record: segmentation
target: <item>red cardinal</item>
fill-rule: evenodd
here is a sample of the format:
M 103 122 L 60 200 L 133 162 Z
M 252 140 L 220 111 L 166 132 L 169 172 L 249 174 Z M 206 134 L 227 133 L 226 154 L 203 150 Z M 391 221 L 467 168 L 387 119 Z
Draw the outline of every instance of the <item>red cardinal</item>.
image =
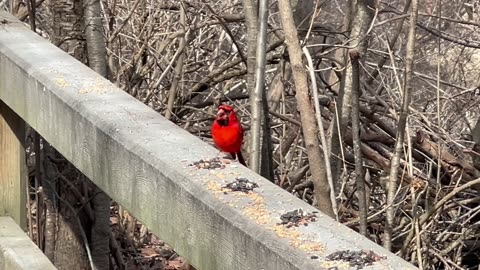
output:
M 229 152 L 234 160 L 237 156 L 239 162 L 246 167 L 245 161 L 241 152 L 241 147 L 243 139 L 243 130 L 241 125 L 234 111 L 233 107 L 226 105 L 220 105 L 217 112 L 216 117 L 212 125 L 211 131 L 214 143 L 222 151 Z

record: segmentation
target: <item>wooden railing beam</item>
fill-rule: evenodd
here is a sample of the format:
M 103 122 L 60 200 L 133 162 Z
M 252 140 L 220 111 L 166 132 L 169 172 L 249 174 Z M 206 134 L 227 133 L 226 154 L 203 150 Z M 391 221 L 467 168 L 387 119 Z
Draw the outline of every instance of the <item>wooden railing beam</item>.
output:
M 0 216 L 10 216 L 20 225 L 22 229 L 26 229 L 26 191 L 27 172 L 25 158 L 25 151 L 24 147 L 25 135 L 25 123 L 20 117 L 3 102 L 0 99 Z

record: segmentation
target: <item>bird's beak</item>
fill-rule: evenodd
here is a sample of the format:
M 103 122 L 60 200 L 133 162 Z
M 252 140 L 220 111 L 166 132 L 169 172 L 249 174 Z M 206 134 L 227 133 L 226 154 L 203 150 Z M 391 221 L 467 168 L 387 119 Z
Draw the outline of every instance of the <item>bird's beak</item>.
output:
M 219 109 L 216 115 L 216 119 L 217 123 L 219 123 L 220 126 L 227 126 L 228 124 L 228 115 L 226 111 L 222 109 Z
M 219 109 L 216 115 L 218 119 L 219 118 L 226 116 L 225 115 L 225 111 L 223 109 Z

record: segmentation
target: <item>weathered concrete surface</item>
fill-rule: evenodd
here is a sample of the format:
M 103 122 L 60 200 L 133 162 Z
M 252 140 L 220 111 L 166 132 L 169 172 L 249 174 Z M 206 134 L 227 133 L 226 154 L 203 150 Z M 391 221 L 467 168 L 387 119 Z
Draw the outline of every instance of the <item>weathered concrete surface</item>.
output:
M 115 200 L 128 209 L 151 230 L 189 260 L 198 269 L 210 270 L 241 269 L 287 270 L 292 269 L 326 269 L 333 264 L 325 261 L 325 256 L 337 250 L 349 249 L 371 250 L 388 258 L 364 269 L 415 269 L 414 267 L 346 227 L 323 215 L 307 227 L 287 229 L 276 224 L 281 213 L 300 208 L 310 212 L 315 209 L 244 167 L 234 164 L 227 165 L 225 169 L 203 170 L 188 165 L 195 161 L 215 157 L 218 151 L 175 125 L 99 76 L 63 52 L 17 23 L 0 24 L 0 98 L 77 167 Z M 224 194 L 220 187 L 240 176 L 255 181 L 261 186 L 250 194 Z M 317 255 L 320 259 L 312 260 L 310 255 Z
M 0 217 L 0 270 L 52 270 L 56 269 L 48 259 L 13 220 L 11 217 Z

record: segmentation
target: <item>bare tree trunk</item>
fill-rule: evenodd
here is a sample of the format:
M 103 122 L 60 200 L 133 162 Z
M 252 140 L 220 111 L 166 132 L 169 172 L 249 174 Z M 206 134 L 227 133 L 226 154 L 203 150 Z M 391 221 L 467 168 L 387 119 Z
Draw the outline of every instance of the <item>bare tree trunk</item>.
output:
M 391 166 L 387 185 L 388 191 L 387 195 L 386 226 L 383 246 L 390 251 L 392 247 L 392 234 L 394 223 L 394 204 L 397 187 L 398 169 L 399 169 L 401 156 L 403 152 L 403 145 L 408 114 L 408 109 L 410 104 L 411 94 L 411 82 L 413 71 L 413 67 L 416 33 L 416 24 L 418 12 L 418 4 L 417 0 L 412 0 L 411 12 L 409 28 L 406 49 L 405 75 L 404 76 L 402 104 L 399 118 L 394 153 L 391 162 Z
M 27 0 L 27 7 L 29 19 L 29 23 L 32 31 L 36 32 L 36 7 L 35 0 Z
M 309 72 L 311 80 L 313 92 L 313 100 L 315 111 L 315 115 L 319 129 L 321 142 L 323 147 L 322 147 L 324 157 L 328 157 L 329 156 L 327 143 L 323 125 L 323 123 L 319 101 L 318 91 L 315 89 L 318 89 L 315 74 L 312 58 L 308 49 L 304 46 L 303 51 L 307 60 Z M 329 158 L 324 158 L 325 163 L 326 173 L 327 178 L 330 189 L 330 199 L 332 204 L 332 208 L 335 215 L 336 220 L 338 221 L 338 210 L 331 171 L 330 162 Z
M 243 3 L 247 28 L 247 90 L 250 96 L 251 112 L 251 119 L 252 127 L 250 131 L 251 139 L 249 147 L 249 167 L 269 180 L 273 180 L 272 145 L 270 135 L 270 124 L 268 104 L 266 97 L 265 86 L 265 64 L 266 52 L 265 50 L 267 42 L 266 34 L 268 15 L 268 0 L 261 0 L 259 20 L 257 16 L 257 5 L 255 0 L 244 0 Z M 257 27 L 260 26 L 260 34 Z
M 373 17 L 372 7 L 373 9 L 375 0 L 358 0 L 355 6 L 355 11 L 352 24 L 349 47 L 351 47 L 350 51 L 354 50 L 360 53 L 366 52 L 366 46 L 367 32 L 371 24 Z M 340 115 L 339 114 L 340 122 L 340 131 L 342 136 L 345 134 L 350 117 L 352 102 L 352 81 L 353 79 L 351 62 L 346 66 L 346 71 L 344 76 L 345 80 L 345 85 L 342 97 Z
M 338 189 L 340 185 L 340 180 L 342 160 L 336 157 L 342 157 L 342 149 L 348 122 L 342 121 L 341 115 L 345 109 L 344 100 L 346 71 L 340 72 L 336 72 L 330 71 L 329 84 L 332 85 L 332 89 L 336 90 L 338 94 L 337 102 L 335 106 L 336 110 L 336 114 L 331 124 L 330 150 L 332 177 L 336 189 Z M 344 32 L 350 32 L 355 6 L 355 0 L 348 0 L 348 8 L 344 18 L 344 23 L 341 30 Z M 346 70 L 347 61 L 345 54 L 345 50 L 337 50 L 335 58 L 339 64 L 340 62 L 342 66 L 337 67 L 342 70 Z M 341 77 L 338 79 L 338 73 L 341 73 Z M 348 94 L 347 99 L 348 101 Z
M 180 6 L 180 25 L 181 29 L 179 30 L 183 32 L 183 35 L 179 37 L 179 49 L 183 50 L 177 60 L 174 72 L 174 77 L 170 88 L 167 106 L 167 109 L 165 113 L 165 118 L 170 119 L 172 115 L 174 105 L 178 90 L 178 85 L 182 76 L 183 64 L 184 66 L 185 53 L 184 49 L 186 44 L 186 36 L 185 26 L 186 20 L 185 11 L 183 3 Z
M 44 253 L 53 263 L 55 256 L 55 245 L 56 241 L 55 236 L 55 229 L 57 214 L 53 206 L 53 202 L 47 197 L 41 196 L 46 199 L 41 201 L 45 204 L 45 210 L 44 245 Z
M 259 26 L 257 34 L 256 51 L 255 85 L 255 87 L 250 95 L 251 115 L 251 134 L 250 157 L 249 168 L 260 174 L 260 164 L 262 153 L 261 151 L 262 147 L 262 131 L 261 126 L 264 114 L 263 113 L 263 100 L 265 89 L 265 73 L 266 51 L 266 36 L 268 13 L 268 0 L 259 0 Z
M 258 29 L 257 24 L 258 20 L 257 13 L 257 6 L 254 0 L 243 0 L 243 5 L 245 16 L 247 31 L 247 87 L 248 93 L 252 93 L 255 85 L 255 75 L 256 53 L 256 45 L 257 47 L 256 37 L 258 33 Z
M 92 189 L 93 195 L 91 201 L 94 212 L 94 219 L 92 222 L 90 237 L 93 263 L 97 269 L 108 269 L 110 264 L 110 260 L 109 256 L 110 252 L 109 246 L 110 228 L 110 198 L 99 188 L 91 182 L 88 182 Z M 87 44 L 88 58 L 89 66 L 100 75 L 107 78 L 106 45 L 104 38 L 102 21 L 100 11 L 101 9 L 99 0 L 85 0 L 84 5 L 84 15 L 85 33 Z M 84 176 L 82 180 L 87 180 Z
M 90 253 L 86 236 L 85 226 L 87 218 L 82 211 L 78 211 L 71 205 L 76 205 L 79 201 L 77 197 L 72 194 L 71 186 L 74 186 L 73 181 L 75 181 L 75 185 L 81 186 L 80 179 L 74 179 L 70 180 L 58 177 L 58 170 L 52 162 L 48 162 L 46 171 L 55 172 L 46 175 L 45 183 L 49 193 L 54 193 L 54 196 L 58 198 L 58 222 L 55 234 L 55 250 L 54 263 L 57 268 L 61 270 L 76 269 L 90 269 L 92 264 L 90 260 Z M 52 149 L 51 153 L 54 155 L 55 151 Z M 55 185 L 58 185 L 58 189 L 56 189 Z
M 36 197 L 37 205 L 41 206 L 42 211 L 37 208 L 37 219 L 44 210 L 45 216 L 44 227 L 41 232 L 40 227 L 37 223 L 37 237 L 40 237 L 41 241 L 38 241 L 42 244 L 38 247 L 43 247 L 43 250 L 46 256 L 53 262 L 55 258 L 56 230 L 58 214 L 54 206 L 57 204 L 57 200 L 55 200 L 54 187 L 50 185 L 47 185 L 40 189 L 38 187 L 44 183 L 46 174 L 44 155 L 50 148 L 47 142 L 43 141 L 43 149 L 40 148 L 41 138 L 39 134 L 35 132 L 35 144 L 39 147 L 35 150 L 36 156 L 36 170 L 38 170 L 38 174 L 36 176 L 36 188 L 39 189 L 39 196 Z M 54 176 L 46 181 L 50 181 Z
M 91 228 L 90 244 L 91 248 L 93 263 L 97 269 L 109 269 L 110 263 L 110 215 L 110 199 L 102 190 L 95 186 L 92 201 L 92 206 L 94 215 L 94 219 Z
M 46 173 L 44 155 L 48 150 L 50 148 L 47 142 L 42 141 L 40 134 L 33 130 L 34 134 L 35 168 L 35 190 L 39 190 L 36 193 L 36 208 L 37 224 L 36 228 L 37 244 L 39 248 L 43 250 L 44 253 L 50 261 L 54 262 L 55 254 L 56 236 L 55 238 L 58 214 L 54 206 L 56 203 L 53 187 L 50 185 L 43 186 L 45 182 L 45 176 L 49 177 L 48 181 L 49 181 L 56 176 L 54 175 L 50 177 Z M 39 222 L 40 218 L 43 214 L 45 218 L 42 223 Z M 43 145 L 43 150 L 41 146 L 41 145 Z
M 360 229 L 359 231 L 362 235 L 367 236 L 367 200 L 365 190 L 365 181 L 364 176 L 362 155 L 361 151 L 360 126 L 359 103 L 360 89 L 360 73 L 359 54 L 354 52 L 350 52 L 350 57 L 352 65 L 352 133 L 353 147 L 355 158 L 355 170 L 357 193 L 359 209 L 359 219 Z
M 257 6 L 254 0 L 243 0 L 243 8 L 245 15 L 245 20 L 247 28 L 247 77 L 246 75 L 247 83 L 247 91 L 251 99 L 251 104 L 252 108 L 251 113 L 251 120 L 253 126 L 257 122 L 261 122 L 261 111 L 259 110 L 254 111 L 256 107 L 254 98 L 255 94 L 255 68 L 257 52 L 257 43 L 258 27 Z M 260 130 L 252 130 L 250 132 L 252 139 L 250 145 L 248 146 L 249 156 L 253 153 L 260 154 Z M 252 165 L 252 161 L 249 157 L 248 163 Z M 258 164 L 258 158 L 255 162 Z M 256 128 L 252 126 L 252 129 Z M 251 170 L 258 171 L 254 169 Z
M 46 204 L 46 223 L 44 229 L 44 241 L 53 241 L 45 244 L 45 250 L 50 257 L 54 251 L 53 262 L 58 269 L 89 269 L 90 267 L 83 235 L 85 235 L 83 227 L 78 225 L 85 219 L 84 212 L 72 210 L 71 205 L 77 205 L 78 200 L 72 193 L 72 191 L 65 181 L 58 180 L 58 170 L 50 159 L 56 157 L 55 151 L 47 145 L 49 143 L 44 143 L 43 153 L 44 173 L 41 184 L 45 192 L 41 194 L 39 204 Z M 82 21 L 83 11 L 82 2 L 79 0 L 46 0 L 45 10 L 48 20 L 49 18 L 47 29 L 53 43 L 76 58 L 80 61 L 85 62 L 84 40 L 77 37 L 82 37 L 84 33 Z M 70 180 L 76 185 L 80 183 L 73 172 Z
M 100 4 L 99 0 L 85 0 L 84 5 L 84 13 L 85 35 L 87 42 L 87 47 L 88 59 L 89 67 L 95 71 L 103 77 L 107 77 L 106 53 L 106 49 L 104 37 L 103 32 L 103 26 L 100 11 Z
M 352 124 L 352 134 L 355 159 L 356 183 L 359 206 L 360 228 L 360 233 L 366 236 L 367 224 L 367 206 L 366 199 L 362 157 L 361 153 L 360 128 L 359 107 L 360 85 L 360 65 L 359 61 L 366 55 L 367 49 L 368 31 L 374 17 L 375 1 L 371 0 L 358 0 L 356 6 L 351 36 L 352 40 L 350 44 L 349 55 L 351 61 L 351 65 L 347 66 L 345 89 L 344 98 L 342 106 L 341 122 L 345 131 L 348 118 L 348 114 L 351 110 Z
M 261 163 L 260 174 L 271 181 L 275 180 L 274 179 L 273 154 L 273 148 L 271 130 L 271 124 L 268 101 L 266 97 L 266 92 L 264 89 L 263 94 L 262 106 L 264 122 L 262 126 L 262 138 Z
M 317 137 L 318 131 L 313 108 L 309 96 L 307 76 L 302 59 L 302 53 L 294 20 L 292 9 L 288 0 L 279 0 L 279 6 L 280 16 L 285 34 L 285 39 L 289 54 L 296 91 L 296 97 L 301 118 L 303 134 L 311 172 L 317 206 L 320 210 L 331 217 L 335 217 L 330 199 L 330 190 L 326 176 L 326 172 L 322 155 L 320 151 L 319 142 Z

